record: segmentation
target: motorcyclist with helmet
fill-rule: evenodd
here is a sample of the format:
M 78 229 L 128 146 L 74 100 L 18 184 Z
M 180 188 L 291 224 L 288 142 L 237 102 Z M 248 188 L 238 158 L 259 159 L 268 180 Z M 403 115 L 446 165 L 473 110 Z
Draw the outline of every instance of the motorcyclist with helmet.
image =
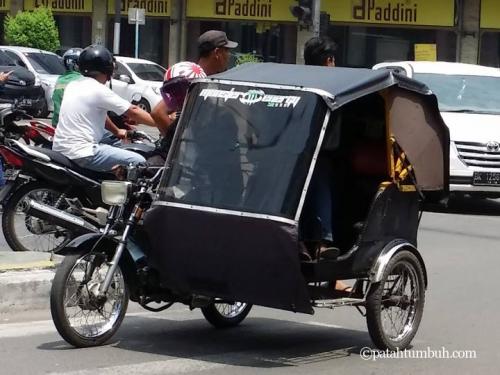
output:
M 65 89 L 69 82 L 82 78 L 82 76 L 78 69 L 78 59 L 80 54 L 82 50 L 81 48 L 71 48 L 64 53 L 62 57 L 63 63 L 67 71 L 57 79 L 54 91 L 53 92 L 52 97 L 54 108 L 52 119 L 52 124 L 55 128 L 57 125 L 59 117 L 59 113 Z
M 151 126 L 156 126 L 154 121 L 147 112 L 123 99 L 106 86 L 106 82 L 110 80 L 114 69 L 114 61 L 112 53 L 102 45 L 91 45 L 81 51 L 78 60 L 78 67 L 82 75 L 81 79 L 71 81 L 66 87 L 64 93 L 64 99 L 61 105 L 58 124 L 54 137 L 53 150 L 60 152 L 81 167 L 97 171 L 109 171 L 117 165 L 127 165 L 131 163 L 140 163 L 146 160 L 137 153 L 100 143 L 105 132 L 105 126 L 108 127 L 107 112 L 111 111 L 121 115 L 125 115 L 130 119 L 139 123 Z

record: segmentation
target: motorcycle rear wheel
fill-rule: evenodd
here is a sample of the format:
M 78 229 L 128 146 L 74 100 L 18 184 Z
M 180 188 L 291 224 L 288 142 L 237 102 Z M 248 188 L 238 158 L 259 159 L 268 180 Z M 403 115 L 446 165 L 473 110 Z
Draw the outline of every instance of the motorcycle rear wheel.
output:
M 49 252 L 54 252 L 64 247 L 72 238 L 71 233 L 65 229 L 51 224 L 44 220 L 30 216 L 23 211 L 27 203 L 27 199 L 31 199 L 58 208 L 65 204 L 59 199 L 63 193 L 60 189 L 37 181 L 32 181 L 23 185 L 15 191 L 9 199 L 4 208 L 2 215 L 2 228 L 6 242 L 10 246 L 12 250 L 22 252 L 26 251 Z
M 83 253 L 67 255 L 57 270 L 51 289 L 50 304 L 52 318 L 57 330 L 64 340 L 75 347 L 88 347 L 102 345 L 112 337 L 121 325 L 128 307 L 129 292 L 119 265 L 113 276 L 111 284 L 103 300 L 97 298 L 99 287 L 104 280 L 109 266 L 107 255 L 101 252 Z

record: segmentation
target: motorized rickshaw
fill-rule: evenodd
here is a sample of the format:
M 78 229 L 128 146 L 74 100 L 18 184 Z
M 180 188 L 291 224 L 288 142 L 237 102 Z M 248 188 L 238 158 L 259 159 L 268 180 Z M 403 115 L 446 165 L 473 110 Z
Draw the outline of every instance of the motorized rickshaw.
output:
M 407 348 L 416 333 L 423 314 L 427 276 L 423 259 L 417 248 L 417 233 L 423 201 L 439 199 L 447 192 L 449 133 L 439 114 L 436 98 L 425 85 L 389 71 L 260 63 L 247 64 L 207 79 L 197 80 L 191 84 L 164 169 L 153 176 L 146 166 L 129 168 L 127 181 L 103 183 L 103 200 L 112 206 L 104 233 L 87 234 L 74 240 L 62 252 L 66 256 L 55 277 L 51 298 L 52 313 L 57 329 L 68 342 L 76 346 L 100 345 L 111 337 L 123 319 L 129 298 L 149 310 L 159 311 L 178 301 L 193 308 L 200 307 L 207 320 L 217 327 L 235 326 L 244 319 L 253 304 L 313 315 L 315 307 L 355 306 L 366 317 L 370 336 L 378 348 L 394 350 Z M 310 196 L 310 186 L 319 158 L 329 160 L 335 179 L 331 208 L 334 212 L 333 245 L 339 252 L 325 259 L 318 256 L 320 220 L 303 210 Z M 339 292 L 334 286 L 336 280 L 351 280 L 352 290 Z

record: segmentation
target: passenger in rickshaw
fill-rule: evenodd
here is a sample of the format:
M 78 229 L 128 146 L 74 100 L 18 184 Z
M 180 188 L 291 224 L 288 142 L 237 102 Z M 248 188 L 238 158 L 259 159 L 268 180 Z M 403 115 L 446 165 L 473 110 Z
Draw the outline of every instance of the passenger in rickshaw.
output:
M 308 197 L 305 203 L 304 210 L 306 218 L 319 218 L 321 229 L 321 242 L 315 257 L 329 259 L 336 258 L 339 254 L 339 249 L 333 246 L 333 229 L 335 226 L 332 213 L 337 208 L 334 200 L 335 178 L 334 170 L 332 166 L 333 153 L 336 145 L 331 143 L 336 141 L 332 131 L 334 127 L 330 126 L 330 130 L 326 137 L 316 163 L 315 170 L 310 183 Z M 335 67 L 335 57 L 336 45 L 331 39 L 322 37 L 315 37 L 306 42 L 304 50 L 304 59 L 306 65 L 311 65 Z M 340 121 L 340 117 L 337 117 L 336 121 Z
M 378 127 L 376 123 L 378 118 L 383 119 L 385 114 L 377 112 L 377 101 L 382 99 L 378 95 L 369 97 L 367 101 L 350 106 L 336 112 L 330 122 L 320 150 L 304 207 L 303 222 L 305 229 L 305 240 L 315 225 L 321 227 L 321 236 L 319 245 L 313 255 L 318 260 L 336 259 L 344 248 L 350 248 L 360 229 L 366 213 L 358 207 L 369 207 L 369 202 L 373 197 L 380 181 L 380 177 L 385 171 L 384 125 L 382 120 Z M 305 44 L 304 57 L 306 65 L 335 66 L 335 44 L 331 39 L 314 37 Z M 351 292 L 352 288 L 338 279 L 335 284 L 336 291 Z M 306 259 L 311 253 L 303 253 Z

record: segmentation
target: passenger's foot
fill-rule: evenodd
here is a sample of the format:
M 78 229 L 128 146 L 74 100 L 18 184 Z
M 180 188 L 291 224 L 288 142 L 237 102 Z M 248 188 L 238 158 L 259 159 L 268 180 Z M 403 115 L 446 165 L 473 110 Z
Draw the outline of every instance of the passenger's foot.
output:
M 327 247 L 321 246 L 319 250 L 318 258 L 320 259 L 329 260 L 333 260 L 337 259 L 340 253 L 340 249 L 339 249 L 335 247 Z
M 342 281 L 341 280 L 337 280 L 335 284 L 335 290 L 348 293 L 352 293 L 353 290 L 352 287 L 346 284 Z

